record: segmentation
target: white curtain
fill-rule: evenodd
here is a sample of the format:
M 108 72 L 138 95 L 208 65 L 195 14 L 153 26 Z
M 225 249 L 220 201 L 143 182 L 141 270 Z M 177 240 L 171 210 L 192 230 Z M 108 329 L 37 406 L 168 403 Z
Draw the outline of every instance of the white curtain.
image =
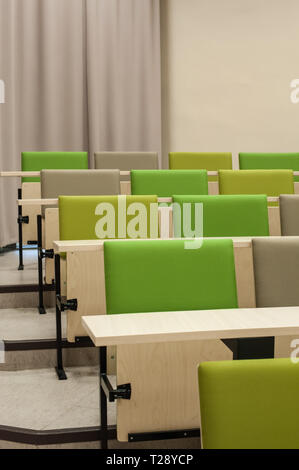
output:
M 160 27 L 159 0 L 0 0 L 0 78 L 6 82 L 6 103 L 0 105 L 0 170 L 20 170 L 20 153 L 26 150 L 89 150 L 91 167 L 95 150 L 150 150 L 161 152 L 161 88 L 160 65 Z M 0 246 L 15 242 L 17 238 L 16 209 L 16 193 L 19 181 L 1 178 L 0 183 Z

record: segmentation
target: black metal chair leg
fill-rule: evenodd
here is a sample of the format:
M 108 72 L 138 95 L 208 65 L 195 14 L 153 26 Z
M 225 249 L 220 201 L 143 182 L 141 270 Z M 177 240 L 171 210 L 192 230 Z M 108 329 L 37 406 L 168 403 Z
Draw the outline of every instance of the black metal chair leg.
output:
M 56 372 L 59 380 L 66 380 L 67 378 L 63 367 L 62 344 L 62 333 L 61 316 L 60 301 L 61 291 L 60 268 L 60 256 L 55 254 L 55 272 L 56 294 L 56 341 L 57 357 L 57 361 Z
M 107 415 L 107 397 L 102 387 L 101 382 L 101 374 L 107 374 L 107 347 L 99 347 L 99 361 L 100 369 L 99 373 L 100 389 L 100 410 L 101 432 L 101 449 L 108 449 L 108 436 Z
M 18 205 L 18 221 L 17 219 L 18 225 L 18 229 L 19 247 L 18 246 L 19 253 L 19 265 L 18 270 L 24 270 L 23 257 L 23 240 L 22 221 L 22 206 Z M 22 189 L 18 188 L 18 200 L 22 199 Z
M 43 267 L 42 258 L 43 260 L 42 251 L 42 219 L 41 215 L 37 215 L 37 226 L 38 248 L 38 282 L 39 302 L 38 309 L 40 314 L 46 314 L 46 311 L 44 305 L 44 299 L 43 292 L 44 294 L 43 283 Z

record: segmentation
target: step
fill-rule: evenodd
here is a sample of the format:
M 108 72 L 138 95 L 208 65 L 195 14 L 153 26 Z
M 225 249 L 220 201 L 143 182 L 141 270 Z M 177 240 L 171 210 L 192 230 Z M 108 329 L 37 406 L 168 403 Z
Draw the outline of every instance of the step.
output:
M 31 308 L 37 308 L 38 302 L 38 293 L 37 289 L 38 285 L 37 254 L 37 249 L 24 249 L 24 271 L 18 271 L 18 251 L 15 250 L 6 252 L 0 255 L 0 308 L 16 308 L 20 307 Z M 44 297 L 45 307 L 51 307 L 55 306 L 55 293 L 53 292 L 45 292 Z
M 65 369 L 69 379 L 65 381 L 58 381 L 55 372 L 51 369 L 43 369 L 30 371 L 0 372 L 0 449 L 15 449 L 30 448 L 55 449 L 64 448 L 75 449 L 100 448 L 100 444 L 96 435 L 92 441 L 35 445 L 28 443 L 18 443 L 8 440 L 9 429 L 25 433 L 31 431 L 32 437 L 32 442 L 34 442 L 33 432 L 42 432 L 44 438 L 53 438 L 53 432 L 61 440 L 65 439 L 65 434 L 71 430 L 78 432 L 91 428 L 98 429 L 100 424 L 98 367 L 69 367 Z M 109 449 L 153 449 L 191 449 L 200 447 L 200 440 L 197 438 L 162 441 L 158 441 L 135 443 L 120 443 L 114 439 L 109 441 Z M 116 403 L 108 403 L 108 425 L 115 428 L 116 420 Z M 115 377 L 110 377 L 111 382 L 115 387 Z M 5 426 L 5 440 L 3 428 Z
M 49 308 L 46 315 L 40 315 L 36 309 L 24 308 L 11 308 L 9 309 L 0 309 L 0 323 L 1 341 L 5 341 L 5 349 L 6 347 L 4 362 L 0 364 L 0 371 L 35 369 L 55 367 L 56 363 L 56 350 L 52 348 L 50 349 L 24 350 L 24 345 L 16 346 L 17 341 L 22 343 L 32 340 L 54 341 L 56 336 L 56 330 L 55 309 Z M 92 347 L 84 347 L 82 348 L 68 348 L 63 350 L 64 365 L 69 366 L 79 366 L 94 365 L 98 364 L 98 352 L 96 348 Z M 63 337 L 66 337 L 66 317 L 64 313 L 62 315 L 62 327 Z M 18 348 L 20 350 L 9 350 Z M 11 343 L 14 343 L 12 348 Z

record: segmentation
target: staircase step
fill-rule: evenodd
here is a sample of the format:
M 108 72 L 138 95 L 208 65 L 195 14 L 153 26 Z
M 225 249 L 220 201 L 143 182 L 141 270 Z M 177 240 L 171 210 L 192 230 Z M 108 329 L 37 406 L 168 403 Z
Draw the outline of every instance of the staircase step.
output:
M 27 345 L 21 344 L 26 342 L 40 340 L 44 342 L 50 340 L 55 342 L 56 332 L 55 309 L 49 308 L 46 315 L 40 315 L 36 309 L 19 308 L 15 309 L 0 309 L 0 321 L 1 341 L 4 342 L 5 355 L 4 360 L 0 365 L 0 371 L 7 371 L 33 369 L 48 368 L 54 368 L 56 364 L 56 350 L 52 348 L 43 349 L 27 350 Z M 98 364 L 98 352 L 96 348 L 90 347 L 85 347 L 81 348 L 69 348 L 63 349 L 64 366 L 81 366 L 94 365 Z M 66 337 L 66 317 L 64 312 L 62 316 L 63 337 Z

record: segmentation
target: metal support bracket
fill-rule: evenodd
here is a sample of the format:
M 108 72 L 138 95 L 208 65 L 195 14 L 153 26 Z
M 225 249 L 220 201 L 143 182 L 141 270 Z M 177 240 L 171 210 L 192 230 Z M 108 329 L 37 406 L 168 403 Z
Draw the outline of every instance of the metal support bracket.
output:
M 56 305 L 59 309 L 61 312 L 66 310 L 77 311 L 78 305 L 77 299 L 70 299 L 63 301 L 59 295 L 57 295 L 56 298 Z
M 113 388 L 109 380 L 109 379 L 105 373 L 104 373 L 100 375 L 100 385 L 106 396 L 108 398 L 109 402 L 113 402 L 118 399 L 123 399 L 130 400 L 131 398 L 131 384 L 129 383 L 117 386 L 117 387 L 118 388 L 114 389 Z
M 17 220 L 18 224 L 29 224 L 29 216 L 18 215 L 20 216 L 17 217 Z
M 42 259 L 46 258 L 53 259 L 54 257 L 54 250 L 52 249 L 48 249 L 44 250 L 40 248 L 39 249 L 39 255 L 40 259 Z

